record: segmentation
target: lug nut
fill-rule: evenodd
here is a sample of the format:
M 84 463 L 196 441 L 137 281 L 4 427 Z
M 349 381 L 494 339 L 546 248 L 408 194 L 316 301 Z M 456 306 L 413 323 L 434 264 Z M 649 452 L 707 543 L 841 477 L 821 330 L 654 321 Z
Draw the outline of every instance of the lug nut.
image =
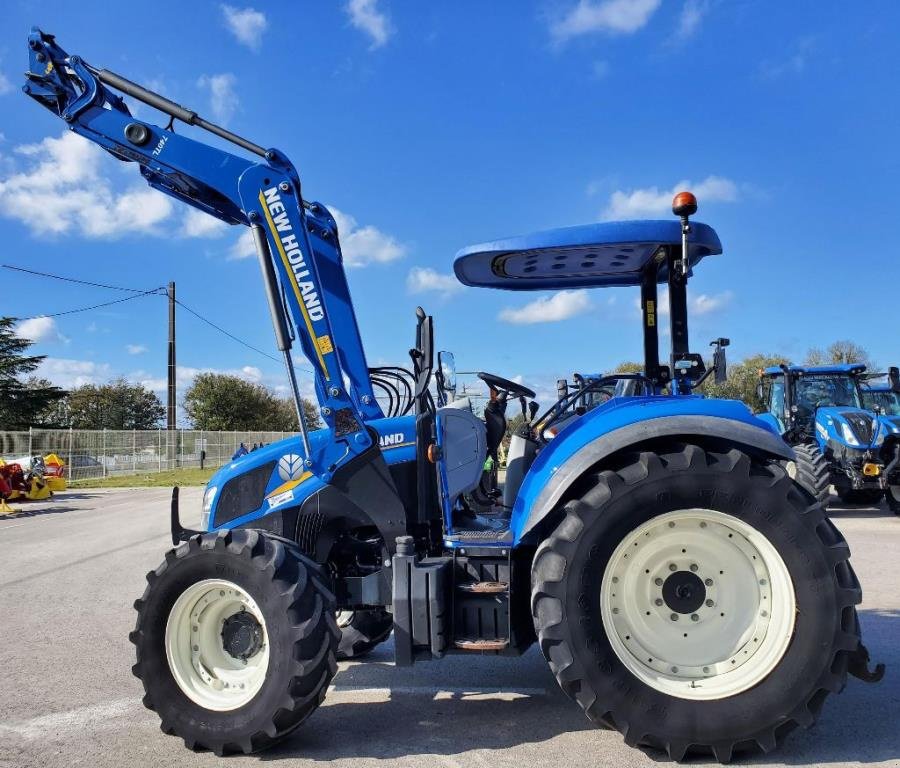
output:
M 663 584 L 663 580 L 662 579 L 657 577 L 654 581 L 655 585 L 660 586 L 664 585 Z
M 691 564 L 690 566 L 690 570 L 693 572 L 697 572 L 698 571 L 698 567 L 697 564 Z
M 713 581 L 711 578 L 707 578 L 704 582 L 707 587 L 709 587 L 713 586 Z
M 655 601 L 655 603 L 657 606 L 661 606 L 663 604 L 663 600 L 661 598 L 657 598 Z
M 699 616 L 696 614 L 692 614 L 691 616 L 691 620 L 695 622 L 699 620 Z
M 673 612 L 670 616 L 671 619 L 674 623 L 674 621 L 678 621 L 678 614 L 674 613 Z
M 708 607 L 713 607 L 714 605 L 714 601 L 710 599 L 708 599 L 705 601 L 705 605 Z
M 669 565 L 669 570 L 673 572 L 677 570 L 677 566 L 673 563 L 672 563 L 670 564 Z

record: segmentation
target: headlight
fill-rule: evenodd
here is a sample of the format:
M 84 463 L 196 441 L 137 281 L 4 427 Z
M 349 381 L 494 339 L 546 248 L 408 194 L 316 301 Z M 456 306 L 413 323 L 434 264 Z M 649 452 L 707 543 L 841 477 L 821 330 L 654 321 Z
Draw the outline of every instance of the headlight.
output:
M 856 446 L 860 446 L 861 444 L 849 424 L 842 421 L 840 423 L 841 431 L 843 438 L 849 445 Z
M 210 514 L 215 495 L 218 490 L 216 486 L 211 486 L 206 489 L 203 498 L 200 525 L 200 529 L 206 532 L 209 528 L 209 524 Z

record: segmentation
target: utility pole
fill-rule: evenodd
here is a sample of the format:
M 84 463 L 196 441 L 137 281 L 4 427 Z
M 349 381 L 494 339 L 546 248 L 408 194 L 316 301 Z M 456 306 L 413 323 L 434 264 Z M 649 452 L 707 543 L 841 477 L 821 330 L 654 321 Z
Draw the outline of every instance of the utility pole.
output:
M 174 441 L 176 434 L 176 355 L 175 328 L 175 281 L 170 281 L 168 285 L 168 357 L 167 380 L 167 457 L 170 469 L 176 453 Z

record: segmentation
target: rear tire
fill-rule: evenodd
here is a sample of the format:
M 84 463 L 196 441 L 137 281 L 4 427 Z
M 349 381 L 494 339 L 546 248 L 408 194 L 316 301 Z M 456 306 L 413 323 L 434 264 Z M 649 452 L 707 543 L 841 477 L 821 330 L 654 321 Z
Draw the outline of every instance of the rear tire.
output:
M 337 616 L 337 624 L 341 631 L 341 637 L 338 648 L 337 655 L 338 660 L 347 660 L 364 656 L 389 637 L 393 628 L 393 616 L 383 608 L 340 611 Z
M 720 762 L 729 762 L 734 752 L 755 748 L 768 753 L 793 727 L 812 725 L 829 693 L 841 691 L 846 681 L 848 657 L 861 642 L 854 607 L 861 600 L 861 589 L 850 566 L 847 543 L 822 510 L 775 462 L 759 463 L 740 451 L 706 452 L 695 445 L 679 445 L 667 454 L 643 453 L 625 458 L 621 466 L 584 477 L 577 497 L 564 505 L 565 519 L 538 548 L 532 568 L 532 612 L 542 651 L 562 688 L 596 724 L 620 730 L 629 745 L 661 749 L 677 761 L 690 752 L 712 753 Z M 658 610 L 671 574 L 689 585 L 693 576 L 705 576 L 712 585 L 694 615 L 678 613 L 666 602 Z M 661 654 L 655 660 L 630 649 L 645 639 L 656 642 Z M 700 639 L 707 623 L 714 629 L 698 642 L 680 637 L 661 640 L 675 626 Z M 772 638 L 760 631 L 758 649 L 752 641 L 767 604 Z M 732 648 L 716 634 L 741 636 Z M 623 630 L 636 612 L 634 625 L 643 635 Z M 715 646 L 721 657 L 707 658 Z M 757 578 L 771 571 L 771 580 Z
M 878 489 L 847 489 L 840 493 L 840 497 L 843 502 L 847 504 L 866 506 L 877 505 L 885 495 L 885 491 Z
M 829 465 L 823 454 L 817 445 L 811 443 L 794 446 L 796 457 L 796 472 L 795 481 L 799 484 L 818 501 L 824 504 L 829 500 L 831 482 Z
M 144 705 L 158 713 L 164 733 L 181 737 L 190 749 L 209 749 L 220 755 L 236 752 L 250 753 L 265 748 L 288 735 L 319 706 L 337 669 L 335 655 L 340 634 L 334 619 L 334 596 L 325 588 L 319 568 L 287 542 L 256 530 L 233 530 L 195 536 L 167 553 L 164 563 L 147 575 L 148 587 L 135 604 L 138 614 L 136 626 L 129 638 L 136 647 L 137 660 L 132 670 L 145 686 Z

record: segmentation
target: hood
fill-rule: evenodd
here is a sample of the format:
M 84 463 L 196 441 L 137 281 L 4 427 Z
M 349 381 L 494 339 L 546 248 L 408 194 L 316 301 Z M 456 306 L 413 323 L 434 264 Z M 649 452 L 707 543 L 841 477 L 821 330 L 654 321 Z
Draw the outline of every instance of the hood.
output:
M 884 440 L 884 429 L 874 413 L 858 408 L 846 406 L 820 407 L 816 412 L 815 423 L 818 436 L 823 439 L 836 441 L 851 448 L 864 449 L 873 447 Z

